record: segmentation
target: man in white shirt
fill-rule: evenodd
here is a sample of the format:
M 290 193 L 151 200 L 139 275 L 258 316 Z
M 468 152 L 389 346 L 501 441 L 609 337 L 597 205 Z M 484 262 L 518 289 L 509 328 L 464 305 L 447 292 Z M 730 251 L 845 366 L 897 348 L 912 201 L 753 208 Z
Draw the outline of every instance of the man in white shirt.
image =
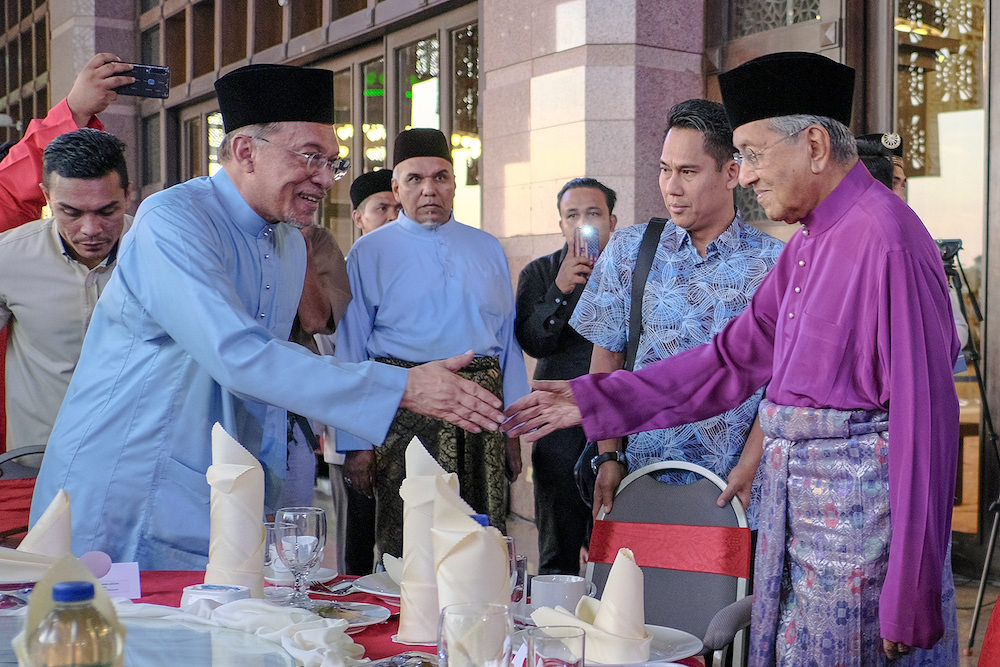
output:
M 45 445 L 78 360 L 85 333 L 97 301 L 115 266 L 119 239 L 132 220 L 125 213 L 131 194 L 122 140 L 100 130 L 87 128 L 57 136 L 44 151 L 42 188 L 53 215 L 0 234 L 0 326 L 9 325 L 10 334 L 6 348 L 6 395 L 8 448 Z

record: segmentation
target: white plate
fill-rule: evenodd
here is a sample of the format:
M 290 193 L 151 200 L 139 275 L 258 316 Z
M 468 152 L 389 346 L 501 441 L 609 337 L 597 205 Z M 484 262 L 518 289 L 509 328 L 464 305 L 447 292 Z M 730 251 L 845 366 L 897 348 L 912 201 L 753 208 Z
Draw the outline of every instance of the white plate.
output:
M 348 634 L 353 634 L 360 631 L 368 626 L 384 622 L 390 618 L 391 612 L 385 607 L 373 604 L 337 601 L 329 603 L 334 609 L 327 615 L 323 615 L 328 618 L 342 618 L 348 621 Z M 347 612 L 341 615 L 337 613 L 339 611 Z
M 400 587 L 386 572 L 382 571 L 377 573 L 366 575 L 359 578 L 354 582 L 354 587 L 359 591 L 375 595 L 379 597 L 398 601 L 401 595 Z
M 698 654 L 703 648 L 702 642 L 692 634 L 671 628 L 646 624 L 645 628 L 652 636 L 649 661 L 622 667 L 637 667 L 648 664 L 655 663 L 664 667 L 661 663 L 668 663 Z M 522 630 L 514 633 L 512 637 L 512 654 L 526 641 L 526 631 Z M 602 664 L 588 661 L 587 665 L 596 667 Z
M 289 572 L 282 572 L 276 577 L 269 567 L 264 567 L 264 578 L 267 583 L 278 586 L 290 586 L 294 585 L 294 576 Z M 335 570 L 328 568 L 320 567 L 312 572 L 308 580 L 309 584 L 316 583 L 326 583 L 334 579 L 338 575 Z

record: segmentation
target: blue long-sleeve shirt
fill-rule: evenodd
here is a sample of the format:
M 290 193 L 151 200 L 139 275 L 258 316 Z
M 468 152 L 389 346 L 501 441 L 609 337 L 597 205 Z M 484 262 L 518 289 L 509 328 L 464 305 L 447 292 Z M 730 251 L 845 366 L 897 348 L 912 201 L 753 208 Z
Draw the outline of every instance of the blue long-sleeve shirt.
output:
M 444 224 L 430 231 L 402 214 L 394 221 L 359 238 L 348 255 L 347 264 L 353 299 L 337 329 L 337 359 L 354 362 L 387 357 L 418 363 L 444 359 L 473 350 L 476 356 L 498 356 L 503 377 L 504 405 L 509 405 L 529 391 L 524 356 L 514 336 L 514 299 L 508 261 L 498 240 L 488 233 L 457 222 L 453 216 Z M 347 433 L 337 433 L 337 451 L 368 449 L 385 439 L 362 439 Z
M 248 206 L 224 170 L 210 178 L 196 179 L 150 196 L 141 204 L 132 228 L 122 241 L 117 268 L 96 307 L 78 365 L 53 430 L 36 485 L 32 508 L 33 524 L 60 488 L 66 488 L 72 503 L 74 554 L 102 549 L 117 562 L 137 560 L 142 569 L 202 569 L 208 560 L 210 490 L 204 475 L 211 462 L 211 427 L 217 421 L 263 463 L 268 500 L 276 499 L 285 467 L 287 410 L 352 431 L 357 436 L 376 440 L 385 436 L 405 389 L 406 370 L 373 363 L 352 365 L 317 356 L 287 341 L 301 295 L 306 258 L 303 236 L 290 225 L 268 223 Z

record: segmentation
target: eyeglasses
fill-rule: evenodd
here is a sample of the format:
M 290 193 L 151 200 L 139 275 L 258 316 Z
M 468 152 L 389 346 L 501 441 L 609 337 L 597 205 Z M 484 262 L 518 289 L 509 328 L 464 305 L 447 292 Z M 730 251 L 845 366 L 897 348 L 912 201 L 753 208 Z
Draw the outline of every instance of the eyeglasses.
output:
M 760 161 L 763 156 L 765 151 L 797 135 L 809 127 L 809 125 L 796 131 L 786 135 L 758 151 L 748 149 L 744 152 L 738 151 L 733 154 L 733 159 L 738 165 L 742 165 L 744 160 L 755 169 L 760 167 Z
M 269 141 L 268 139 L 261 137 L 253 137 L 256 139 L 283 149 L 306 160 L 306 169 L 310 176 L 314 176 L 320 173 L 324 168 L 329 170 L 332 174 L 335 181 L 340 180 L 347 172 L 350 168 L 350 160 L 338 157 L 333 158 L 329 158 L 321 154 L 315 153 L 310 154 L 302 153 Z

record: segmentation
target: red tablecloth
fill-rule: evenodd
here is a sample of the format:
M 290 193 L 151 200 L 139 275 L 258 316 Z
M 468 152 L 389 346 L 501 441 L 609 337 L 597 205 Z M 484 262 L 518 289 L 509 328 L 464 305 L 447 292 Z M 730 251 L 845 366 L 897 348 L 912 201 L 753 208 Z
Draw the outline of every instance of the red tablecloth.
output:
M 391 637 L 398 632 L 398 609 L 375 596 L 362 593 L 355 593 L 350 595 L 330 598 L 345 601 L 373 603 L 388 607 L 394 614 L 386 623 L 370 626 L 353 636 L 354 641 L 365 648 L 365 656 L 374 660 L 398 654 L 404 651 L 412 650 L 435 653 L 436 647 L 406 645 L 393 642 Z M 179 607 L 183 587 L 204 582 L 204 572 L 196 571 L 146 571 L 140 573 L 143 596 L 135 602 L 152 603 Z M 703 667 L 704 663 L 695 657 L 677 662 L 696 667 Z M 331 585 L 354 577 L 339 576 Z M 316 593 L 314 597 L 321 599 L 328 597 Z
M 27 527 L 32 495 L 35 483 L 34 477 L 26 479 L 20 479 L 0 480 L 0 536 L 11 537 L 18 541 L 17 537 L 23 537 Z M 10 539 L 4 539 L 7 545 L 11 544 Z

